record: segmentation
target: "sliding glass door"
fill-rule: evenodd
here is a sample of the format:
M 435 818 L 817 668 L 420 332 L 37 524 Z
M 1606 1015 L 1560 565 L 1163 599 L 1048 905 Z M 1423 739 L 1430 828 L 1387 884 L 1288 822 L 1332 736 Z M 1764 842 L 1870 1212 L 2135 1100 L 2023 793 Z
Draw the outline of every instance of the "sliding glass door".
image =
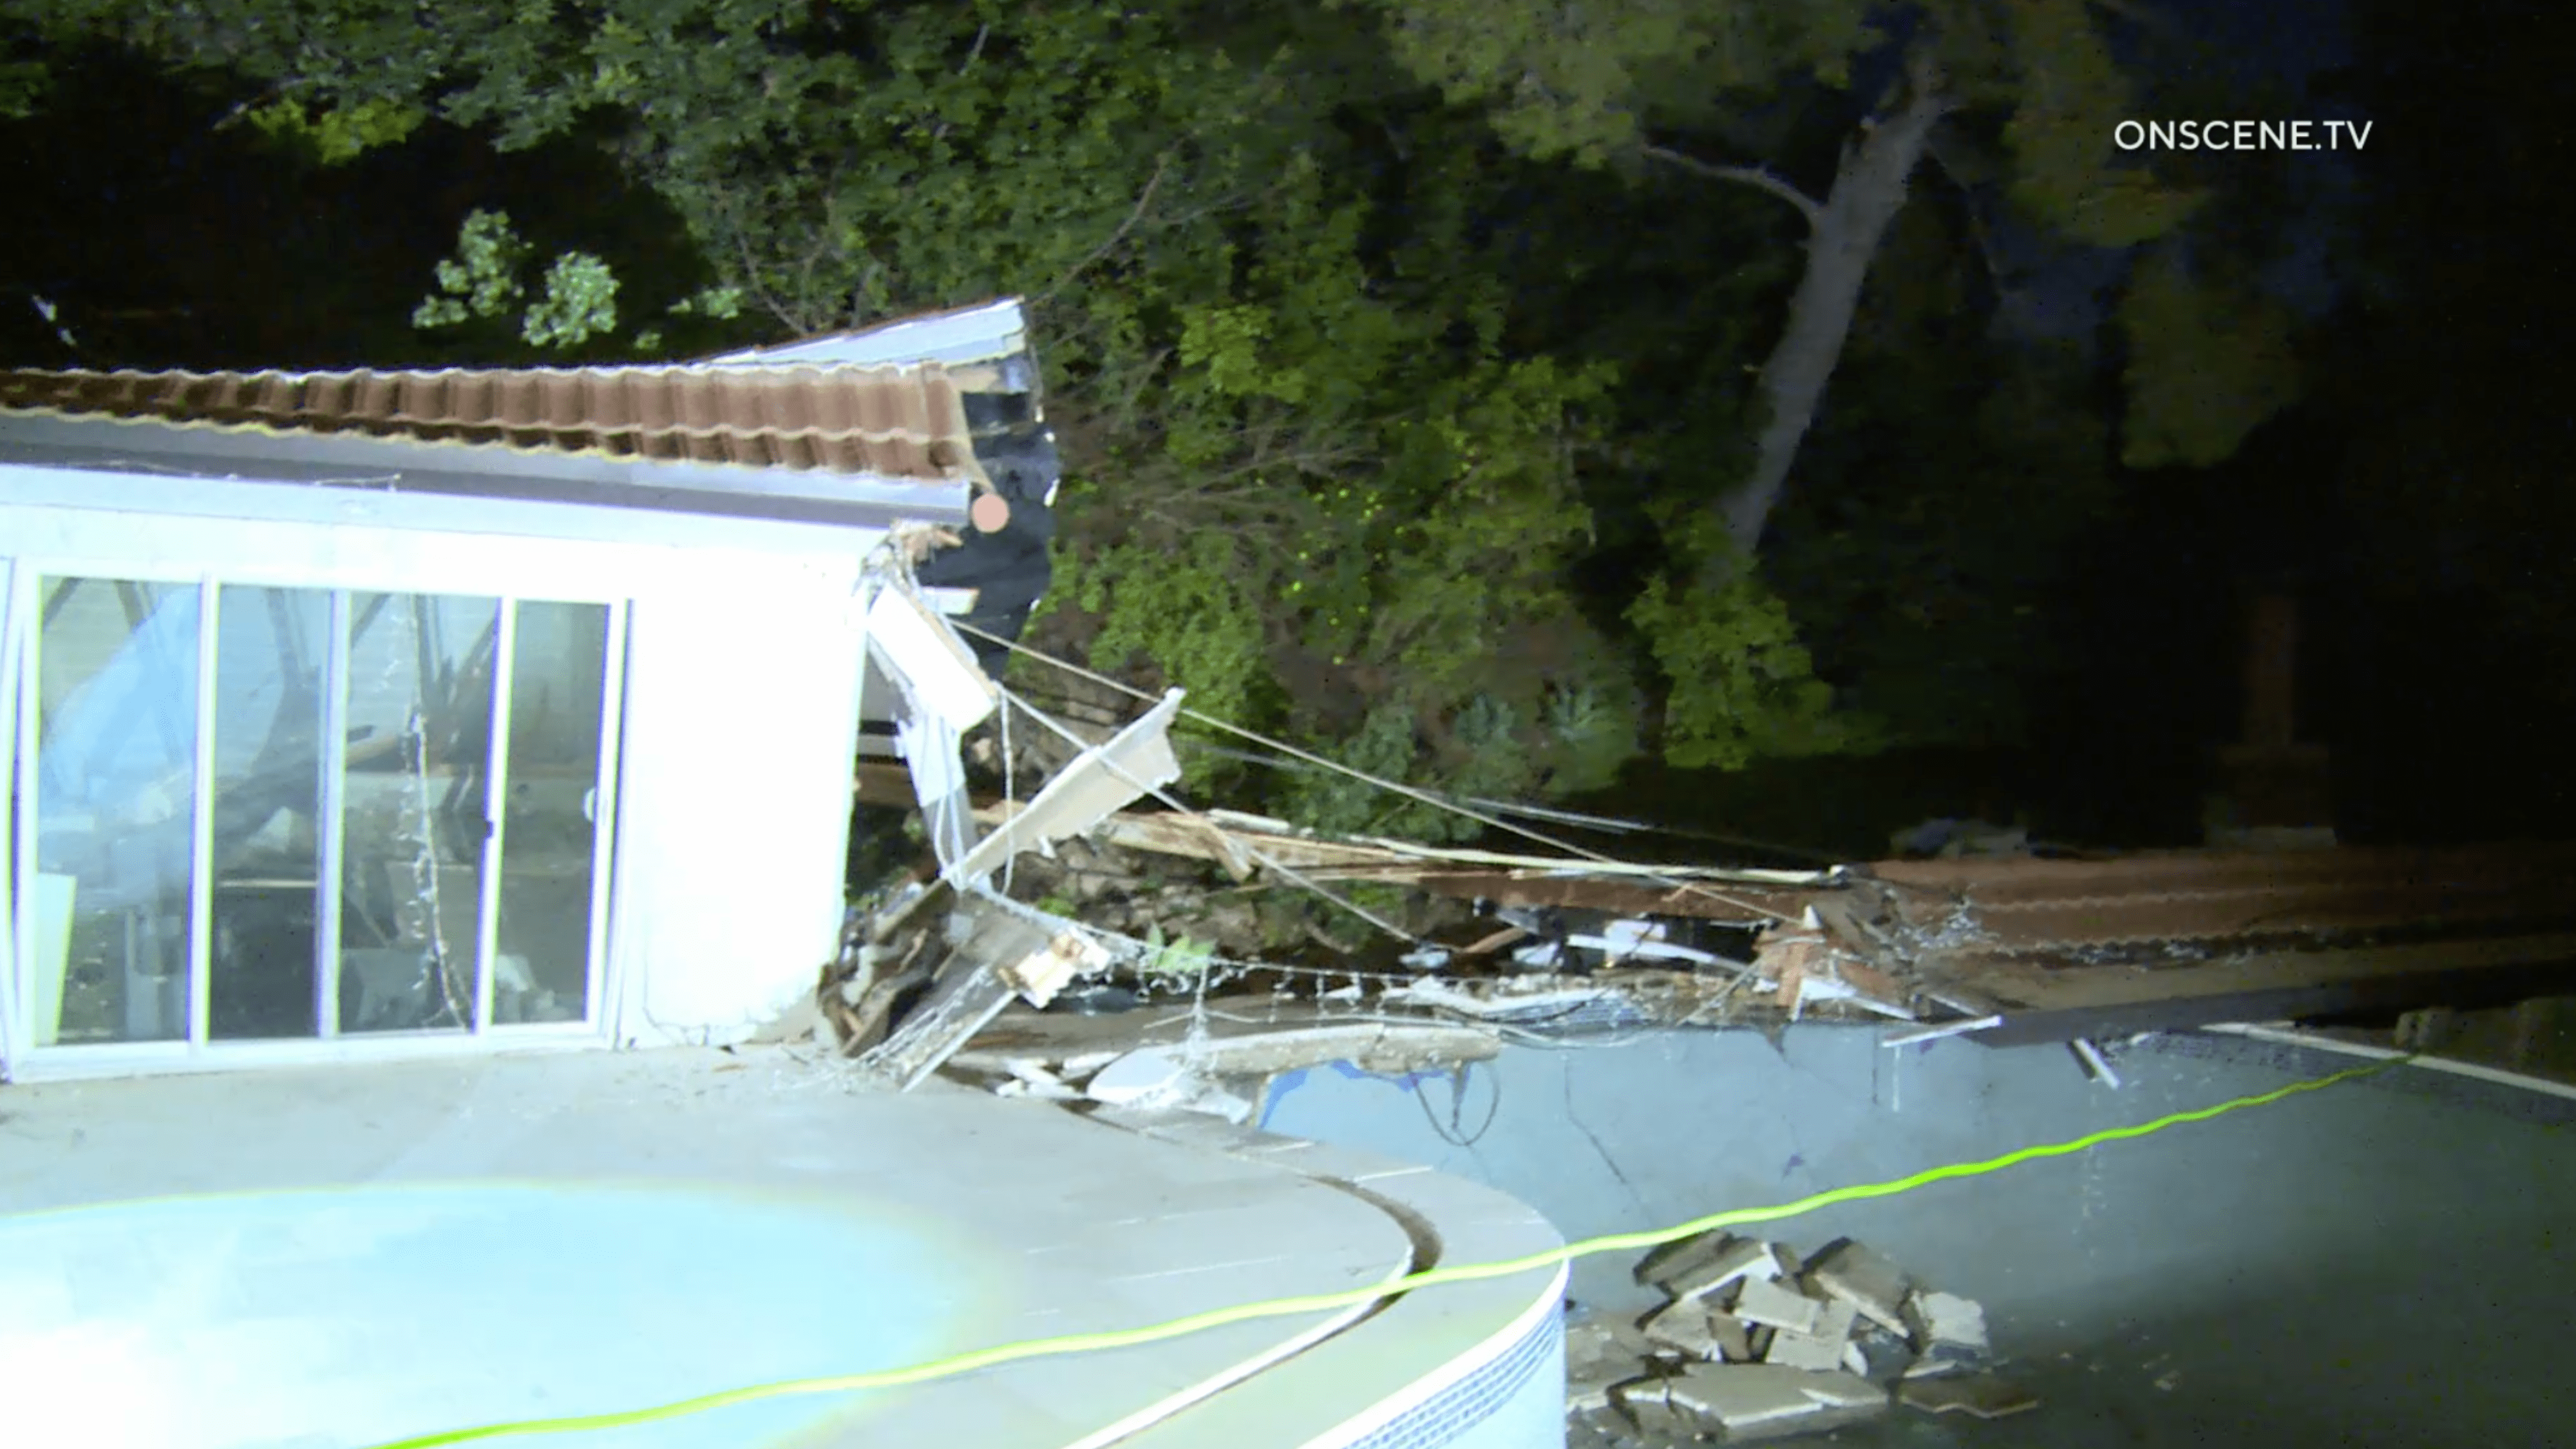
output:
M 21 825 L 20 884 L 30 892 L 33 948 L 21 963 L 18 999 L 36 1049 L 154 1043 L 192 1051 L 210 1044 L 406 1034 L 478 1034 L 595 1021 L 601 990 L 606 845 L 624 611 L 605 603 L 41 575 L 34 579 L 30 707 L 21 719 L 21 796 L 36 807 Z

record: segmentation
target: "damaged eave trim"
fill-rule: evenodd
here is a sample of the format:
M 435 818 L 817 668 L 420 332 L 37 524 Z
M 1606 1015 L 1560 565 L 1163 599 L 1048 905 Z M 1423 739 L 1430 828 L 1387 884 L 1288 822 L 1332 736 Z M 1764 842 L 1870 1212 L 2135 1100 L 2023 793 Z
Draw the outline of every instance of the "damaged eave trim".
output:
M 1054 775 L 1024 808 L 1007 816 L 990 834 L 946 869 L 947 877 L 956 882 L 979 882 L 989 877 L 1009 857 L 1027 849 L 1049 850 L 1060 841 L 1090 832 L 1148 792 L 1175 782 L 1182 772 L 1167 735 L 1181 705 L 1182 691 L 1172 690 L 1152 709 L 1127 725 L 1108 741 L 1084 751 Z

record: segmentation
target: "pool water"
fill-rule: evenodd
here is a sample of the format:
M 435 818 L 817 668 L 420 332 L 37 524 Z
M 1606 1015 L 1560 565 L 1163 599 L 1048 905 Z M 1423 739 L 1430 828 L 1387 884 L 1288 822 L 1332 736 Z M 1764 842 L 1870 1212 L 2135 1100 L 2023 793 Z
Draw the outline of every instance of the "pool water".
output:
M 632 1409 L 753 1383 L 901 1365 L 953 1350 L 975 1280 L 963 1249 L 938 1228 L 843 1199 L 703 1186 L 480 1181 L 157 1199 L 0 1218 L 0 1393 L 16 1444 L 115 1449 L 346 1449 L 481 1423 Z M 864 1422 L 871 1395 L 831 1394 L 775 1399 L 578 1436 L 583 1448 L 787 1444 Z

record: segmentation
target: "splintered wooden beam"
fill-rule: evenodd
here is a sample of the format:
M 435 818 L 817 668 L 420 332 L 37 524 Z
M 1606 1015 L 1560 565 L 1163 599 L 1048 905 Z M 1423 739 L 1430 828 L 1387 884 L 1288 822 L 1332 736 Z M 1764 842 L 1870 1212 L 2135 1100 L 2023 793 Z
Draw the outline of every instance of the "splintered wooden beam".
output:
M 1727 883 L 1688 881 L 1673 885 L 1521 871 L 1454 872 L 1434 870 L 1421 873 L 1405 882 L 1429 893 L 1455 898 L 1482 899 L 1506 906 L 1590 910 L 1626 917 L 1669 916 L 1748 924 L 1800 919 L 1807 906 L 1836 889 L 1792 890 Z

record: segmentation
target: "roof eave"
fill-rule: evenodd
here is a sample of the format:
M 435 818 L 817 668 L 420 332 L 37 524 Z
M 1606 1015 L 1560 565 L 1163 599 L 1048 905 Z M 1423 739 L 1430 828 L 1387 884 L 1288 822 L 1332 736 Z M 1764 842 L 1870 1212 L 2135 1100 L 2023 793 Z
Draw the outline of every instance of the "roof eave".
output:
M 109 471 L 167 474 L 388 494 L 419 493 L 870 529 L 906 522 L 953 524 L 967 520 L 969 482 L 616 459 L 481 444 L 293 434 L 150 421 L 0 413 L 0 457 Z

